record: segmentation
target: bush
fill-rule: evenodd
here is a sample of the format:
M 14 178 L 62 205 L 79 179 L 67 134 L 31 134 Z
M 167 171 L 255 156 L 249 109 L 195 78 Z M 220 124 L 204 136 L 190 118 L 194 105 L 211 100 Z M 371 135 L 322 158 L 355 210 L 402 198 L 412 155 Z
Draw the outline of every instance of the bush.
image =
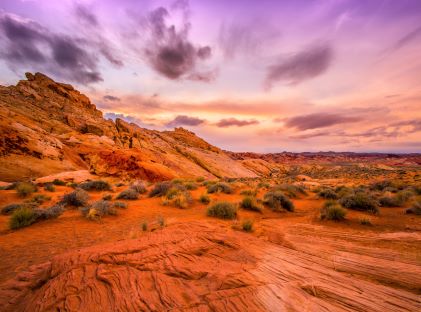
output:
M 252 232 L 253 230 L 253 221 L 251 220 L 244 220 L 242 224 L 242 229 L 246 232 Z
M 231 203 L 223 201 L 222 202 L 218 202 L 209 207 L 207 211 L 207 215 L 213 217 L 215 217 L 223 219 L 232 219 L 236 218 L 237 214 L 237 210 L 236 206 Z
M 198 186 L 196 183 L 192 182 L 188 182 L 186 183 L 185 184 L 185 188 L 188 190 L 195 190 L 199 187 Z
M 326 189 L 322 189 L 322 190 L 318 192 L 318 196 L 325 199 L 330 199 L 334 200 L 338 199 L 338 195 L 336 193 L 333 189 L 328 188 Z
M 406 210 L 406 213 L 409 214 L 421 215 L 421 201 L 417 201 L 419 202 L 415 202 L 412 207 Z
M 207 192 L 210 193 L 214 193 L 221 192 L 227 194 L 231 194 L 233 191 L 231 187 L 231 186 L 226 183 L 222 182 L 219 182 L 208 186 L 207 188 Z
M 265 194 L 264 197 L 263 201 L 265 205 L 266 205 L 271 209 L 275 211 L 280 211 L 281 209 L 282 208 L 288 211 L 294 212 L 294 206 L 290 199 L 285 196 L 281 191 L 270 191 Z
M 320 218 L 323 220 L 327 220 L 340 221 L 344 220 L 347 212 L 335 201 L 327 201 L 324 206 L 321 210 L 320 214 Z
M 270 184 L 266 182 L 259 182 L 257 186 L 257 188 L 261 188 L 268 189 L 270 188 Z
M 106 194 L 101 198 L 104 200 L 109 200 L 107 201 L 112 200 L 112 195 L 110 194 Z
M 205 178 L 201 176 L 202 177 L 198 177 L 196 180 L 196 182 L 200 183 L 205 181 Z
M 35 217 L 36 221 L 43 220 L 53 219 L 57 218 L 64 212 L 64 208 L 63 205 L 58 204 L 45 209 L 35 209 L 34 212 Z
M 379 205 L 383 207 L 399 207 L 403 205 L 403 202 L 396 196 L 384 196 L 379 199 Z
M 90 206 L 82 208 L 81 212 L 83 216 L 90 220 L 98 220 L 107 215 L 115 215 L 117 214 L 117 210 L 115 208 L 109 201 L 100 200 L 96 202 L 95 202 Z
M 12 229 L 17 229 L 28 226 L 35 222 L 36 220 L 34 212 L 34 210 L 25 206 L 14 211 L 10 219 L 9 227 Z
M 115 202 L 114 203 L 114 207 L 122 209 L 126 209 L 127 208 L 127 204 L 123 202 L 117 202 L 119 201 Z
M 178 189 L 174 188 L 168 191 L 166 196 L 162 203 L 165 205 L 171 205 L 180 208 L 184 209 L 188 207 L 193 201 L 192 197 L 188 191 L 179 191 Z
M 210 202 L 211 201 L 209 196 L 205 194 L 202 194 L 199 199 L 200 202 L 204 204 L 209 204 Z
M 54 192 L 55 190 L 55 188 L 53 184 L 51 183 L 47 183 L 46 185 L 45 183 L 44 189 L 49 192 Z
M 67 184 L 67 186 L 73 188 L 74 189 L 78 188 L 78 184 L 73 182 L 71 182 Z
M 99 180 L 95 180 L 97 181 L 87 181 L 80 184 L 79 185 L 80 188 L 87 191 L 93 191 L 91 190 L 98 191 L 110 191 L 111 189 L 111 187 L 109 183 L 105 181 Z
M 53 184 L 59 186 L 63 186 L 67 184 L 63 181 L 58 179 L 54 179 L 52 182 Z
M 247 196 L 256 196 L 257 194 L 257 190 L 246 189 L 248 190 L 244 190 L 240 192 L 240 195 Z
M 291 184 L 281 184 L 275 186 L 270 190 L 274 192 L 279 191 L 280 191 L 287 195 L 288 197 L 293 198 L 297 198 L 299 194 L 305 195 L 306 193 L 305 189 L 303 187 Z
M 144 221 L 141 226 L 142 227 L 142 231 L 147 231 L 148 227 L 148 225 L 146 221 Z
M 165 182 L 160 182 L 156 183 L 152 190 L 150 191 L 149 196 L 152 197 L 160 197 L 165 195 L 172 186 L 172 183 L 169 181 L 163 181 Z
M 14 211 L 24 206 L 20 204 L 10 204 L 5 206 L 1 209 L 1 214 L 6 215 L 12 214 Z
M 135 190 L 131 188 L 130 188 L 121 192 L 116 198 L 119 199 L 136 200 L 138 199 L 139 195 L 139 193 Z
M 371 226 L 372 224 L 370 219 L 368 218 L 361 218 L 360 220 L 360 224 L 362 225 Z
M 352 195 L 349 195 L 344 197 L 340 200 L 340 204 L 346 208 L 361 211 L 365 211 L 376 214 L 379 212 L 376 202 L 373 198 L 365 193 L 360 192 Z
M 76 207 L 85 206 L 87 202 L 89 199 L 89 194 L 85 191 L 79 188 L 74 191 L 70 193 L 64 195 L 60 202 L 61 204 L 74 206 Z
M 138 180 L 136 181 L 130 185 L 130 188 L 134 190 L 139 194 L 143 194 L 147 192 L 146 184 L 142 181 L 140 180 Z
M 240 207 L 244 209 L 253 211 L 262 212 L 262 208 L 258 205 L 256 200 L 254 197 L 250 196 L 245 196 L 240 203 Z
M 30 202 L 38 204 L 41 204 L 47 201 L 51 200 L 51 197 L 41 194 L 37 194 L 39 195 L 35 195 L 30 201 Z
M 37 187 L 34 184 L 26 182 L 20 182 L 22 183 L 18 183 L 18 184 L 16 187 L 17 194 L 21 197 L 26 197 L 31 194 L 37 191 Z

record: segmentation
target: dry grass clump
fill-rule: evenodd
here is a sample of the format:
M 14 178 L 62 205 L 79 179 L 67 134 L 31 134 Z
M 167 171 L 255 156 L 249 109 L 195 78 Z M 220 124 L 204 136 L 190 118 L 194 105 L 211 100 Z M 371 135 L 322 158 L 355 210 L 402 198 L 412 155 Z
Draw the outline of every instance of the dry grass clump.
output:
M 247 196 L 256 196 L 257 194 L 257 190 L 245 189 L 247 190 L 242 190 L 240 193 L 240 195 Z
M 217 182 L 217 183 L 209 185 L 207 188 L 207 192 L 211 194 L 211 193 L 215 193 L 220 192 L 227 194 L 231 194 L 233 192 L 232 187 L 228 184 L 224 182 Z
M 199 199 L 200 202 L 204 204 L 209 204 L 211 200 L 209 196 L 206 194 L 202 194 Z
M 167 193 L 164 199 L 163 200 L 163 204 L 165 205 L 169 205 L 174 206 L 178 208 L 184 209 L 189 207 L 192 204 L 193 200 L 190 193 L 189 192 L 185 190 L 181 190 L 175 187 L 172 187 Z
M 333 189 L 329 188 L 324 188 L 326 189 L 323 189 L 318 192 L 318 196 L 321 198 L 327 199 L 334 200 L 338 199 L 338 195 Z
M 350 209 L 361 211 L 363 211 L 371 213 L 376 214 L 379 212 L 376 201 L 373 198 L 373 197 L 366 193 L 362 192 L 358 192 L 351 195 L 348 195 L 340 199 L 340 204 L 344 207 Z
M 38 204 L 42 204 L 47 201 L 51 200 L 51 197 L 49 196 L 47 196 L 43 194 L 38 194 L 36 195 L 28 201 L 30 202 Z
M 4 206 L 1 210 L 1 214 L 6 215 L 12 214 L 14 211 L 22 207 L 24 205 L 20 204 L 16 204 L 15 203 Z
M 60 204 L 57 204 L 45 209 L 41 209 L 39 208 L 34 210 L 36 221 L 43 220 L 54 219 L 59 217 L 64 211 L 64 206 Z
M 63 186 L 66 185 L 66 182 L 63 181 L 59 179 L 54 179 L 52 182 L 52 184 L 59 186 Z
M 116 199 L 136 200 L 139 198 L 139 194 L 135 189 L 129 188 L 117 195 Z
M 89 194 L 85 191 L 79 188 L 74 191 L 63 196 L 60 202 L 61 204 L 73 206 L 77 207 L 84 206 L 86 205 L 88 200 L 89 200 Z
M 23 206 L 15 210 L 12 215 L 9 221 L 9 227 L 14 230 L 21 228 L 26 227 L 36 222 L 43 220 L 51 219 L 56 218 L 62 214 L 64 210 L 63 205 L 57 205 L 44 209 L 34 209 L 29 206 Z
M 326 220 L 341 221 L 345 219 L 346 213 L 347 213 L 345 209 L 340 206 L 336 201 L 332 200 L 328 200 L 324 205 L 320 212 L 320 216 L 321 220 Z
M 277 211 L 281 211 L 281 209 L 284 209 L 288 211 L 293 212 L 294 210 L 294 206 L 290 199 L 282 192 L 280 191 L 270 191 L 265 194 L 262 202 L 272 210 Z
M 194 190 L 198 189 L 198 185 L 196 183 L 192 182 L 186 182 L 184 185 L 187 190 Z
M 237 214 L 237 207 L 233 204 L 229 202 L 223 201 L 214 204 L 209 207 L 207 211 L 207 215 L 213 217 L 215 217 L 223 219 L 232 219 L 236 218 Z
M 50 183 L 46 183 L 44 186 L 44 189 L 49 192 L 53 192 L 55 191 L 55 187 L 54 184 Z
M 370 226 L 372 225 L 371 219 L 364 217 L 360 219 L 360 223 L 361 225 Z
M 102 198 L 104 200 L 112 200 L 113 197 L 112 194 L 104 194 Z
M 251 220 L 244 220 L 242 223 L 242 230 L 246 232 L 252 232 L 254 230 L 253 225 L 253 221 Z
M 159 197 L 164 196 L 173 185 L 171 182 L 172 181 L 162 181 L 164 182 L 159 182 L 155 184 L 152 190 L 150 191 L 149 196 L 150 197 Z
M 421 215 L 421 201 L 418 201 L 414 203 L 410 208 L 406 210 L 406 213 L 409 214 Z
M 196 178 L 196 182 L 201 183 L 205 181 L 205 178 L 201 176 L 201 177 Z
M 33 183 L 25 182 L 21 182 L 16 185 L 16 190 L 17 194 L 21 197 L 26 197 L 31 194 L 37 191 L 37 187 Z
M 298 185 L 290 184 L 280 184 L 273 187 L 272 187 L 271 191 L 275 192 L 280 191 L 290 198 L 296 198 L 300 195 L 305 195 L 307 194 L 304 188 L 304 187 Z
M 123 209 L 127 209 L 127 207 L 128 207 L 126 203 L 117 201 L 115 202 L 114 203 L 114 207 L 117 208 Z
M 115 207 L 111 202 L 102 200 L 100 200 L 95 202 L 91 205 L 80 209 L 82 216 L 86 217 L 89 220 L 100 220 L 103 216 L 110 215 L 117 215 L 117 211 Z
M 80 184 L 79 185 L 80 188 L 87 191 L 109 191 L 111 190 L 111 186 L 108 182 L 101 180 L 96 180 L 94 181 L 87 181 Z
M 254 211 L 258 212 L 262 212 L 262 208 L 257 202 L 256 198 L 252 196 L 245 196 L 240 203 L 240 207 L 246 210 Z
M 131 184 L 130 187 L 130 188 L 134 190 L 139 194 L 143 194 L 147 192 L 147 188 L 145 182 L 141 180 L 137 180 Z

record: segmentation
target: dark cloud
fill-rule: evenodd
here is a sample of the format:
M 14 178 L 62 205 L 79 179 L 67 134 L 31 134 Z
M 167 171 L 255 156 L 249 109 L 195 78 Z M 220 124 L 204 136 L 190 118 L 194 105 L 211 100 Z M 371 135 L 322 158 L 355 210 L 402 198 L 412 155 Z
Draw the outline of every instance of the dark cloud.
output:
M 181 28 L 178 31 L 174 25 L 167 25 L 166 21 L 170 14 L 166 8 L 160 7 L 149 13 L 143 25 L 148 31 L 149 40 L 147 40 L 146 47 L 143 52 L 148 63 L 159 73 L 170 79 L 185 79 L 203 81 L 210 81 L 213 77 L 212 72 L 198 72 L 197 67 L 199 62 L 211 57 L 212 50 L 209 46 L 197 47 L 188 39 L 191 25 L 188 21 L 188 1 L 178 1 L 171 7 L 175 10 L 182 10 L 184 14 Z
M 333 48 L 328 44 L 322 44 L 320 45 L 313 46 L 306 50 L 296 54 L 275 64 L 268 67 L 266 76 L 265 85 L 266 88 L 270 89 L 275 82 L 282 81 L 291 84 L 297 84 L 301 82 L 318 76 L 324 73 L 331 64 L 333 56 Z
M 253 119 L 251 120 L 239 120 L 235 118 L 230 118 L 226 119 L 221 119 L 217 124 L 216 122 L 216 126 L 224 128 L 225 127 L 229 127 L 234 126 L 241 127 L 259 124 L 259 121 Z
M 27 70 L 44 72 L 58 78 L 64 79 L 81 83 L 90 83 L 102 81 L 102 78 L 98 68 L 99 61 L 98 54 L 102 55 L 115 65 L 119 63 L 117 59 L 111 56 L 111 52 L 105 46 L 103 42 L 97 44 L 95 41 L 91 41 L 85 38 L 79 38 L 52 32 L 37 23 L 12 14 L 0 13 L 0 56 L 12 70 L 23 67 Z
M 104 97 L 103 95 L 103 99 L 106 101 L 110 101 L 113 102 L 120 101 L 120 98 L 110 95 L 105 95 Z
M 362 120 L 362 117 L 350 116 L 344 116 L 339 114 L 321 113 L 317 113 L 313 114 L 306 115 L 293 117 L 285 120 L 285 126 L 289 128 L 295 128 L 299 130 L 304 130 L 320 128 L 328 127 L 333 125 L 346 123 L 355 122 Z
M 86 25 L 94 27 L 99 25 L 99 23 L 96 16 L 87 8 L 81 5 L 76 5 L 75 9 L 75 13 L 76 15 L 82 23 L 85 23 Z
M 176 118 L 166 124 L 167 127 L 189 126 L 197 126 L 204 123 L 205 121 L 206 120 L 195 117 L 191 117 L 184 115 L 177 115 Z

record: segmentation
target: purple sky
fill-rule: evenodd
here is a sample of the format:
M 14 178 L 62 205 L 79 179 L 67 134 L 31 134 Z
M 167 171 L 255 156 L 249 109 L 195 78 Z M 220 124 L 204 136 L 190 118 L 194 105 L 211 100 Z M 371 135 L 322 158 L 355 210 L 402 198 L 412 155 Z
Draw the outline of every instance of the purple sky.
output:
M 120 117 L 148 128 L 165 129 L 182 126 L 193 131 L 215 145 L 235 151 L 257 151 L 261 152 L 334 150 L 343 151 L 421 152 L 421 0 L 289 0 L 285 1 L 219 0 L 162 1 L 156 0 L 79 0 L 2 0 L 0 4 L 0 84 L 14 84 L 28 71 L 40 71 L 59 81 L 70 83 L 83 92 L 110 118 Z

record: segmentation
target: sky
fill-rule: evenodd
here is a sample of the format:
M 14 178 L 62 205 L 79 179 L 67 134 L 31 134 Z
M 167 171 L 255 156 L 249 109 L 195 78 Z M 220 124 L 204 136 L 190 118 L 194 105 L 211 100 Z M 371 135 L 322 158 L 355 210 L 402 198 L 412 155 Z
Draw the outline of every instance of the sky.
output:
M 0 0 L 0 85 L 11 85 L 24 78 L 24 72 L 41 72 L 58 81 L 69 83 L 88 96 L 107 119 L 121 118 L 146 128 L 168 130 L 178 127 L 189 129 L 212 144 L 231 151 L 273 152 L 338 151 L 404 153 L 421 152 L 421 0 L 415 0 L 168 0 Z

